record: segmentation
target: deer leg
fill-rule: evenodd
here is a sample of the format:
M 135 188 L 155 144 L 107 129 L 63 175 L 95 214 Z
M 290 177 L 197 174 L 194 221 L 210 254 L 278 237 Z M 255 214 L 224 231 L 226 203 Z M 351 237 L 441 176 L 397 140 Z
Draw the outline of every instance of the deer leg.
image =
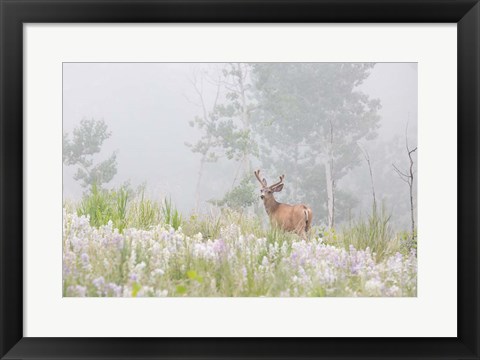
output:
M 301 234 L 302 239 L 304 240 L 308 240 L 307 238 L 307 234 L 304 229 Z
M 294 229 L 294 232 L 303 239 L 306 240 L 305 224 L 303 220 L 300 220 L 297 224 Z
M 310 213 L 311 213 L 310 209 L 306 208 L 305 207 L 304 212 L 305 225 L 304 227 L 306 232 L 308 231 L 311 225 L 310 220 Z

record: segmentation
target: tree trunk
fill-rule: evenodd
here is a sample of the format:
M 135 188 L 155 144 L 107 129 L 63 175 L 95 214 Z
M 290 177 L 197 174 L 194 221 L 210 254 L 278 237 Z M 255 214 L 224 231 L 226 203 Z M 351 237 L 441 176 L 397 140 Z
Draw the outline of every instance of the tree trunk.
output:
M 414 150 L 409 150 L 408 143 L 407 139 L 406 141 L 406 145 L 410 162 L 409 175 L 409 189 L 410 197 L 411 215 L 412 237 L 413 238 L 415 238 L 415 225 L 414 204 L 413 193 L 414 179 L 414 169 L 413 171 L 414 162 L 411 154 L 417 150 L 417 148 L 412 149 Z
M 298 180 L 298 165 L 299 149 L 298 144 L 295 145 L 294 164 L 294 179 L 292 197 L 294 201 L 297 201 Z
M 331 159 L 325 163 L 326 178 L 327 200 L 327 209 L 328 215 L 327 213 L 328 227 L 333 229 L 334 225 L 334 181 L 332 175 L 332 164 Z
M 195 196 L 195 211 L 198 212 L 199 205 L 200 199 L 200 189 L 201 181 L 203 174 L 204 167 L 205 161 L 205 155 L 203 155 L 201 160 L 200 163 L 200 167 L 198 173 Z
M 247 154 L 244 154 L 243 161 L 243 165 L 244 173 L 245 177 L 246 175 L 250 175 L 250 160 Z
M 363 153 L 369 169 L 370 178 L 371 182 L 372 195 L 373 199 L 373 216 L 376 217 L 377 213 L 377 206 L 375 190 L 374 184 L 373 173 L 370 161 L 370 158 L 368 153 L 365 149 L 361 148 L 361 149 Z
M 326 177 L 327 203 L 327 208 L 328 228 L 334 228 L 335 222 L 335 208 L 334 187 L 335 185 L 333 175 L 333 152 L 334 136 L 333 123 L 331 119 L 329 120 L 330 126 L 330 135 L 328 153 L 328 157 L 325 163 Z
M 244 131 L 248 131 L 250 128 L 250 124 L 248 111 L 247 107 L 246 92 L 244 81 L 244 75 L 246 79 L 246 71 L 242 67 L 240 63 L 237 64 L 238 76 L 238 80 L 239 90 L 241 102 L 241 119 Z M 246 176 L 250 174 L 250 165 L 249 148 L 245 148 L 243 151 L 243 169 Z
M 414 212 L 413 193 L 413 181 L 412 184 L 410 186 L 410 196 L 411 214 L 411 222 L 412 230 L 411 228 L 412 233 L 412 237 L 415 237 L 415 221 Z

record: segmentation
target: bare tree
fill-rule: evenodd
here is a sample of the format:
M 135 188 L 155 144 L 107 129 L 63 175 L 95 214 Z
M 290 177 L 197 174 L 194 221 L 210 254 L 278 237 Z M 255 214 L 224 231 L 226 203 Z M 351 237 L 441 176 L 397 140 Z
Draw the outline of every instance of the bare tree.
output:
M 405 134 L 405 145 L 409 160 L 409 164 L 410 164 L 408 169 L 403 171 L 398 168 L 395 164 L 392 164 L 393 168 L 403 182 L 404 181 L 409 187 L 410 206 L 411 216 L 411 227 L 412 237 L 416 236 L 415 235 L 415 226 L 414 203 L 413 195 L 414 177 L 415 173 L 414 168 L 414 162 L 412 154 L 417 150 L 417 146 L 412 149 L 409 147 L 407 131 L 408 131 L 408 122 L 407 124 Z

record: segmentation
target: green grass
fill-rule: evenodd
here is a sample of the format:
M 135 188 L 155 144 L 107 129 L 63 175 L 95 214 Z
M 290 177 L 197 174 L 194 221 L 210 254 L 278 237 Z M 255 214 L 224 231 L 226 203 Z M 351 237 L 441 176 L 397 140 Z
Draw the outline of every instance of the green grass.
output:
M 123 231 L 127 224 L 127 204 L 129 200 L 129 195 L 127 190 L 123 187 L 118 190 L 105 190 L 101 189 L 94 183 L 89 194 L 85 194 L 77 208 L 77 213 L 79 216 L 84 215 L 90 217 L 90 224 L 96 227 L 105 225 L 110 221 L 112 221 L 114 227 L 119 229 L 119 231 Z
M 161 201 L 155 201 L 146 197 L 143 189 L 135 197 L 132 191 L 124 187 L 114 190 L 99 189 L 95 184 L 77 205 L 66 200 L 64 205 L 71 210 L 75 208 L 78 215 L 88 215 L 92 226 L 99 227 L 112 221 L 113 227 L 122 232 L 126 228 L 134 228 L 147 230 L 159 225 L 168 225 L 177 230 L 181 227 L 184 234 L 191 236 L 201 233 L 204 239 L 214 239 L 219 237 L 221 229 L 229 225 L 234 224 L 239 226 L 242 234 L 252 234 L 258 237 L 265 237 L 269 243 L 291 243 L 296 236 L 278 229 L 262 225 L 261 217 L 249 215 L 242 211 L 225 208 L 214 210 L 206 214 L 192 214 L 188 217 L 184 217 L 171 200 L 166 198 Z M 350 246 L 360 249 L 370 248 L 379 261 L 397 252 L 408 253 L 412 248 L 416 249 L 417 239 L 408 232 L 394 232 L 390 222 L 390 217 L 383 208 L 381 212 L 373 211 L 368 217 L 351 222 L 348 226 L 342 226 L 339 230 L 333 229 L 325 230 L 315 226 L 310 233 L 310 237 L 322 236 L 325 243 L 349 249 Z
M 171 199 L 165 199 L 162 207 L 163 221 L 165 224 L 170 225 L 176 230 L 180 227 L 181 227 L 183 220 L 181 213 L 176 209 L 174 205 L 172 205 Z
M 160 205 L 156 202 L 150 199 L 145 198 L 144 192 L 142 191 L 138 200 L 136 201 L 132 201 L 130 204 L 127 220 L 129 227 L 133 227 L 141 229 L 148 229 L 159 224 L 162 220 L 161 216 Z
M 413 246 L 413 243 L 407 243 L 408 234 L 404 232 L 397 233 L 393 229 L 390 221 L 391 217 L 383 208 L 381 212 L 374 211 L 366 218 L 360 219 L 351 223 L 347 226 L 343 226 L 338 234 L 335 230 L 325 231 L 324 235 L 327 243 L 337 246 L 341 246 L 348 250 L 352 246 L 358 249 L 366 249 L 367 247 L 376 254 L 377 261 L 381 261 L 387 257 L 398 252 L 405 254 L 409 252 Z

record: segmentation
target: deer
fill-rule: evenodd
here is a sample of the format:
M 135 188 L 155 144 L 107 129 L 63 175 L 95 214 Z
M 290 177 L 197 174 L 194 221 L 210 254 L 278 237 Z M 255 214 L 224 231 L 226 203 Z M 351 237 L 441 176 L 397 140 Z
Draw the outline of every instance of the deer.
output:
M 260 170 L 253 172 L 261 185 L 260 197 L 263 201 L 268 216 L 269 216 L 271 225 L 276 226 L 287 232 L 294 232 L 305 240 L 312 223 L 312 211 L 308 206 L 301 204 L 291 205 L 277 202 L 273 193 L 282 191 L 284 185 L 283 181 L 285 176 L 283 175 L 280 176 L 280 181 L 272 185 L 268 186 L 265 178 L 261 179 L 260 176 Z

